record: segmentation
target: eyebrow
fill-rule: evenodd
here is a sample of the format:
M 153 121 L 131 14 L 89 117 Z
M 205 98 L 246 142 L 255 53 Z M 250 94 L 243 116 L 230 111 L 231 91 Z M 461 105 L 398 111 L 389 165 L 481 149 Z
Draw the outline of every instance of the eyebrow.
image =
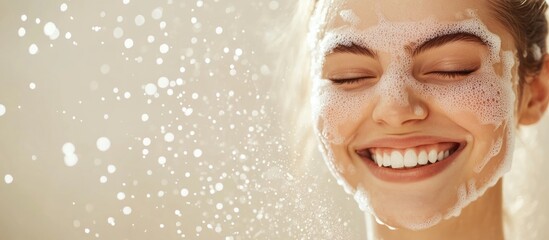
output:
M 427 50 L 447 44 L 452 42 L 463 41 L 477 43 L 485 46 L 488 44 L 478 36 L 470 33 L 462 32 L 456 32 L 458 33 L 447 34 L 438 36 L 430 39 L 426 41 L 419 45 L 419 47 L 413 48 L 409 48 L 414 56 L 419 54 Z
M 446 34 L 434 37 L 422 43 L 417 47 L 406 46 L 414 56 L 419 54 L 427 50 L 447 44 L 452 42 L 463 41 L 476 43 L 487 46 L 487 43 L 478 36 L 470 33 L 462 32 L 458 32 L 456 33 Z M 362 46 L 355 43 L 351 43 L 350 45 L 338 44 L 329 54 L 338 53 L 349 53 L 361 55 L 365 55 L 373 58 L 377 58 L 377 52 L 367 47 Z
M 373 58 L 377 58 L 377 53 L 374 51 L 366 47 L 353 43 L 349 45 L 338 44 L 330 53 L 330 54 L 337 53 L 349 53 L 361 55 L 365 55 Z

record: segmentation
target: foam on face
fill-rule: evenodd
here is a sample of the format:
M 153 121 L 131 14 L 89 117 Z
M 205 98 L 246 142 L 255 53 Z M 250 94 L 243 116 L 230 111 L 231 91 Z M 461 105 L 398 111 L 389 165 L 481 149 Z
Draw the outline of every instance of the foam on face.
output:
M 343 166 L 336 166 L 343 154 L 333 149 L 344 148 L 350 134 L 339 130 L 349 124 L 354 124 L 364 118 L 364 112 L 368 105 L 375 101 L 379 104 L 396 104 L 409 107 L 409 92 L 413 92 L 416 96 L 436 102 L 445 112 L 447 116 L 454 116 L 464 113 L 474 115 L 479 124 L 493 126 L 494 130 L 502 132 L 505 137 L 494 140 L 483 159 L 470 159 L 475 162 L 473 172 L 479 174 L 458 187 L 455 204 L 447 209 L 428 218 L 420 220 L 406 219 L 398 223 L 408 229 L 422 229 L 430 227 L 445 219 L 459 215 L 462 209 L 481 196 L 490 187 L 496 184 L 502 175 L 509 170 L 511 162 L 514 134 L 513 128 L 515 95 L 513 89 L 513 76 L 514 56 L 511 51 L 502 51 L 500 38 L 491 32 L 472 12 L 468 12 L 468 19 L 454 22 L 440 22 L 433 18 L 417 22 L 391 22 L 381 17 L 378 25 L 365 29 L 355 29 L 358 20 L 354 19 L 355 13 L 342 11 L 338 15 L 345 21 L 353 26 L 344 26 L 325 32 L 320 31 L 329 19 L 326 6 L 324 10 L 317 9 L 311 27 L 310 44 L 314 49 L 313 54 L 312 75 L 313 79 L 312 96 L 313 117 L 317 125 L 316 132 L 320 140 L 325 160 L 335 177 L 348 189 L 356 189 L 358 183 L 346 181 L 344 175 L 352 174 Z M 482 39 L 489 49 L 489 54 L 475 74 L 463 80 L 441 85 L 426 83 L 415 80 L 412 72 L 413 58 L 404 46 L 421 43 L 438 36 L 454 33 L 470 33 Z M 374 86 L 356 91 L 346 91 L 333 85 L 330 81 L 322 79 L 322 69 L 326 55 L 339 45 L 351 46 L 353 44 L 391 54 L 391 60 L 380 79 Z M 370 207 L 367 189 L 363 188 L 352 192 L 361 210 L 371 213 L 377 218 L 376 209 Z M 483 169 L 494 158 L 503 154 L 503 160 L 494 167 L 487 169 Z M 414 114 L 421 115 L 427 110 L 414 105 Z M 503 71 L 499 73 L 493 67 L 497 64 L 501 64 Z M 320 22 L 315 25 L 315 19 Z

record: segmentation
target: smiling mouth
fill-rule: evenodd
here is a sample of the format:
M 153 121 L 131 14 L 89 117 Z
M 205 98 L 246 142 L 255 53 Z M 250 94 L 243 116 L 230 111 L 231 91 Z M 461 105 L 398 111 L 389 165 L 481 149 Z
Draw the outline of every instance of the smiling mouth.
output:
M 396 169 L 402 169 L 417 168 L 433 164 L 442 161 L 451 156 L 460 148 L 460 143 L 454 142 L 445 142 L 441 143 L 416 146 L 404 149 L 391 148 L 387 147 L 374 147 L 355 151 L 361 158 L 365 158 L 372 161 L 380 167 Z

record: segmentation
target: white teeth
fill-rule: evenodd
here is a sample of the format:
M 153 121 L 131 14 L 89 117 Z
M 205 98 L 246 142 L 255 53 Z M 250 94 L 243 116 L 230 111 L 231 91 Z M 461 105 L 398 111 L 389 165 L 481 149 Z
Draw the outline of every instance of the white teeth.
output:
M 401 153 L 397 151 L 393 151 L 391 154 L 391 167 L 394 168 L 402 168 L 404 165 L 403 161 L 403 157 Z
M 437 160 L 437 154 L 436 150 L 431 150 L 428 155 L 428 159 L 430 163 L 435 163 Z
M 435 149 L 429 151 L 421 150 L 418 155 L 416 149 L 412 148 L 404 150 L 404 154 L 400 150 L 387 151 L 375 150 L 371 152 L 371 157 L 374 162 L 380 167 L 389 167 L 397 169 L 406 167 L 408 168 L 415 167 L 419 165 L 425 165 L 429 163 L 434 163 L 442 160 L 446 158 L 450 155 L 450 150 L 441 151 L 437 153 Z
M 415 167 L 418 163 L 416 154 L 414 150 L 412 149 L 407 149 L 404 155 L 404 159 L 403 162 L 405 167 Z
M 428 156 L 426 152 L 427 151 L 421 151 L 419 155 L 418 154 L 418 158 L 417 160 L 418 164 L 423 165 L 427 164 L 428 162 Z
M 379 167 L 381 167 L 383 163 L 383 155 L 380 153 L 379 153 L 375 155 L 376 157 L 376 163 L 377 163 Z
M 383 165 L 384 167 L 388 167 L 391 166 L 391 158 L 389 154 L 388 153 L 384 153 L 383 156 Z

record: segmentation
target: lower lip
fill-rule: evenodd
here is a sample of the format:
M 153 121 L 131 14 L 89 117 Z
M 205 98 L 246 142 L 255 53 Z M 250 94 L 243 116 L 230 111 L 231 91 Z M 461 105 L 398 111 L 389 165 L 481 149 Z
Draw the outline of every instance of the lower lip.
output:
M 423 180 L 434 176 L 445 170 L 449 166 L 450 166 L 464 148 L 460 146 L 455 152 L 446 158 L 433 164 L 430 164 L 419 167 L 409 168 L 402 168 L 396 169 L 384 167 L 380 167 L 372 160 L 368 158 L 362 158 L 366 164 L 372 174 L 376 177 L 384 181 L 401 183 L 408 182 L 413 182 Z

